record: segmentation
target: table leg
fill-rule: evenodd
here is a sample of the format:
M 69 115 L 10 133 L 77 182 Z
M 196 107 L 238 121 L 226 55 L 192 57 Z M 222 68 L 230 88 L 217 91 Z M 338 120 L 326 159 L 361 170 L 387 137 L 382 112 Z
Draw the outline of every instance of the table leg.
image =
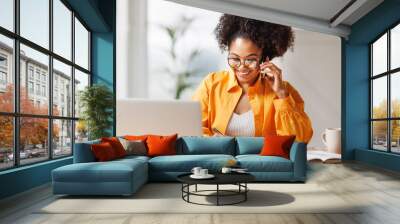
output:
M 195 192 L 197 192 L 198 191 L 197 184 L 195 184 Z
M 187 187 L 187 192 L 188 190 L 187 197 L 187 201 L 190 202 L 189 198 L 190 192 L 190 184 L 188 184 Z
M 182 199 L 184 199 L 184 185 L 182 182 L 181 189 Z
M 248 193 L 247 185 L 247 181 L 245 184 L 245 201 L 247 201 L 247 191 Z
M 219 184 L 217 184 L 217 206 L 219 206 Z

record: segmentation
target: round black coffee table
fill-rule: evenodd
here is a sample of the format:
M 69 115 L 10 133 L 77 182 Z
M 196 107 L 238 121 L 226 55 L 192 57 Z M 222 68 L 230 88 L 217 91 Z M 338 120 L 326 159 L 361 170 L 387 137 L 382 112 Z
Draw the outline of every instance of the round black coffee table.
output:
M 182 183 L 182 199 L 187 202 L 190 203 L 202 205 L 217 205 L 217 206 L 238 204 L 247 201 L 247 193 L 249 190 L 246 184 L 255 180 L 255 178 L 253 175 L 246 173 L 231 173 L 225 174 L 219 173 L 213 174 L 215 177 L 211 179 L 194 179 L 190 177 L 191 173 L 186 174 L 178 175 L 177 180 Z M 216 197 L 216 204 L 207 204 L 197 203 L 190 200 L 190 196 Z M 241 196 L 239 200 L 229 203 L 221 203 L 221 197 L 231 197 L 234 196 Z M 196 185 L 216 185 L 216 190 L 198 190 Z M 220 189 L 220 185 L 234 185 L 238 186 L 237 190 L 228 190 Z M 190 186 L 194 186 L 192 185 L 196 186 L 194 191 L 190 191 Z M 215 194 L 206 194 L 204 193 L 215 192 Z

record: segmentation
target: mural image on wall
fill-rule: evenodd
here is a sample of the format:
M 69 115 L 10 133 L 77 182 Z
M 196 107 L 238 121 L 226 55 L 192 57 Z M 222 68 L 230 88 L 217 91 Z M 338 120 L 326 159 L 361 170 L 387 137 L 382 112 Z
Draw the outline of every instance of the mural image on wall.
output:
M 207 120 L 207 124 L 203 122 L 203 133 L 209 135 L 241 135 L 262 136 L 266 134 L 297 135 L 297 140 L 308 142 L 310 147 L 325 147 L 319 136 L 328 127 L 340 128 L 340 93 L 341 80 L 340 38 L 324 34 L 316 33 L 257 20 L 222 14 L 217 12 L 186 6 L 163 0 L 149 0 L 147 6 L 147 36 L 148 68 L 143 70 L 148 71 L 147 85 L 148 99 L 173 99 L 205 101 L 204 90 L 208 88 L 210 100 L 217 100 L 209 105 L 203 105 L 203 121 Z M 261 96 L 258 102 L 249 100 L 253 96 L 247 87 L 255 84 L 264 68 L 262 83 L 265 90 L 275 95 L 277 102 L 288 103 L 285 101 L 294 101 L 291 116 L 279 119 L 280 110 L 276 110 L 274 103 L 266 105 L 262 100 L 268 95 Z M 247 40 L 255 47 L 253 52 L 233 52 L 230 45 L 234 42 L 228 38 Z M 227 88 L 223 85 L 233 80 L 237 83 L 243 94 L 235 95 L 234 90 L 231 96 L 215 95 L 218 90 L 209 88 Z M 243 127 L 248 131 L 234 130 L 225 117 L 234 118 L 251 119 L 251 127 Z M 234 103 L 228 104 L 235 108 L 219 108 L 214 106 L 228 102 L 228 98 L 233 96 Z M 265 111 L 256 110 L 261 104 Z M 274 83 L 274 74 L 278 77 Z M 242 42 L 239 47 L 245 46 Z M 291 127 L 290 123 L 297 124 Z M 246 81 L 246 76 L 251 78 Z M 283 100 L 287 96 L 289 100 Z M 318 138 L 312 138 L 313 134 Z

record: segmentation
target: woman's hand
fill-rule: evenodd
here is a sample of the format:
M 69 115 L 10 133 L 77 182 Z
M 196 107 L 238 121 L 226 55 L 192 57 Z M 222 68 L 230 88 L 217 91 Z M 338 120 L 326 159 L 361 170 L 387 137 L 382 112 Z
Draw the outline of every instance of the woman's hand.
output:
M 222 137 L 225 136 L 219 133 L 214 133 L 213 137 Z
M 214 137 L 220 137 L 224 136 L 218 129 L 214 128 L 212 129 L 214 133 L 213 136 Z
M 267 60 L 261 64 L 260 65 L 260 72 L 262 76 L 262 77 L 266 78 L 272 89 L 276 94 L 279 98 L 284 98 L 288 96 L 289 95 L 287 90 L 283 84 L 282 77 L 282 73 L 281 69 L 274 64 L 268 60 Z

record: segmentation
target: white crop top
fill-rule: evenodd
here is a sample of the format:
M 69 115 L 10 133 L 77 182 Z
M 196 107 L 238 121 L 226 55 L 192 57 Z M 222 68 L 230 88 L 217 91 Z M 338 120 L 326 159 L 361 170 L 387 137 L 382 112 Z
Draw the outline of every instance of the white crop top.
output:
M 255 133 L 254 115 L 252 110 L 250 110 L 240 115 L 233 113 L 227 127 L 226 134 L 226 135 L 231 136 L 253 136 L 256 134 Z

